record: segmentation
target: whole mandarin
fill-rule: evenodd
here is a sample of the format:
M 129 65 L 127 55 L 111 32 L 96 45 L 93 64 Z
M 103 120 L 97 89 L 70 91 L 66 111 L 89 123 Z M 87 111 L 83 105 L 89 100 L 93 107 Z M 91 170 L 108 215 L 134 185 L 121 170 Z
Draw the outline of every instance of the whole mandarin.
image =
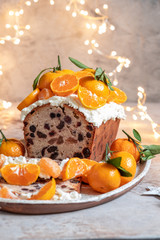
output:
M 134 159 L 135 157 L 136 162 L 138 162 L 140 158 L 140 154 L 134 142 L 132 141 L 130 141 L 126 138 L 118 138 L 120 139 L 116 139 L 112 144 L 110 148 L 111 151 L 119 152 L 120 151 L 124 151 L 128 152 L 133 155 Z
M 137 167 L 136 161 L 132 154 L 128 153 L 130 152 L 123 151 L 119 151 L 121 152 L 116 152 L 112 154 L 111 159 L 121 157 L 121 162 L 120 166 L 132 174 L 132 177 L 125 177 L 121 176 L 121 182 L 120 184 L 121 186 L 131 181 L 134 177 L 136 173 L 136 165 Z
M 101 193 L 105 193 L 113 190 L 119 187 L 121 182 L 121 177 L 119 172 L 113 165 L 106 163 L 97 163 L 99 164 L 95 164 L 91 169 L 88 174 L 88 181 L 90 186 L 96 191 Z

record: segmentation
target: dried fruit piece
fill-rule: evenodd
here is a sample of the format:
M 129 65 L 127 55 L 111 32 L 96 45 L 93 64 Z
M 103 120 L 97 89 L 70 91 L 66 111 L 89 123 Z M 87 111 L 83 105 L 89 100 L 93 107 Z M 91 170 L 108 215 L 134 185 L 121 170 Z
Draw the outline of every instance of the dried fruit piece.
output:
M 32 104 L 38 100 L 38 94 L 40 93 L 40 89 L 38 88 L 37 88 L 29 94 L 17 107 L 19 111 L 20 109 L 20 112 L 23 108 L 27 107 Z
M 127 95 L 123 91 L 116 87 L 112 87 L 114 86 L 111 87 L 115 90 L 114 91 L 110 91 L 110 93 L 108 97 L 107 102 L 114 102 L 118 104 L 124 103 L 127 99 Z
M 84 175 L 87 171 L 87 166 L 81 159 L 77 158 L 72 158 L 67 162 L 66 162 L 64 166 L 61 174 L 63 182 L 64 181 L 71 179 L 75 177 L 80 177 Z
M 8 164 L 1 168 L 1 172 L 2 176 L 6 181 L 8 183 L 14 185 L 29 185 L 36 181 L 38 177 L 40 172 L 40 168 L 38 165 L 34 164 Z
M 103 106 L 106 102 L 108 100 L 102 97 L 98 97 L 94 92 L 94 94 L 90 91 L 83 87 L 79 86 L 78 91 L 78 95 L 81 102 L 85 107 L 92 109 L 96 109 Z
M 15 194 L 10 191 L 12 190 L 10 190 L 6 187 L 2 187 L 0 190 L 0 196 L 1 198 L 14 199 L 19 199 Z
M 0 132 L 2 136 L 2 143 L 0 145 L 0 154 L 2 154 L 6 156 L 16 157 L 20 156 L 24 156 L 25 154 L 25 148 L 22 142 L 16 139 L 7 139 L 3 133 L 1 129 Z
M 76 77 L 76 76 L 70 74 L 66 74 L 56 78 L 52 81 L 50 85 L 51 89 L 53 92 L 55 94 L 59 96 L 67 96 L 75 92 L 78 88 L 79 82 L 77 78 Z
M 38 100 L 48 99 L 49 98 L 53 96 L 54 95 L 52 91 L 51 90 L 47 88 L 43 88 L 38 95 Z
M 39 191 L 36 195 L 34 195 L 29 199 L 27 200 L 51 200 L 55 193 L 56 189 L 56 183 L 53 177 L 52 180 L 45 184 Z
M 49 175 L 50 177 L 57 178 L 60 176 L 61 170 L 57 162 L 49 158 L 41 158 L 41 159 L 38 164 L 39 164 L 40 168 L 40 173 L 43 174 Z

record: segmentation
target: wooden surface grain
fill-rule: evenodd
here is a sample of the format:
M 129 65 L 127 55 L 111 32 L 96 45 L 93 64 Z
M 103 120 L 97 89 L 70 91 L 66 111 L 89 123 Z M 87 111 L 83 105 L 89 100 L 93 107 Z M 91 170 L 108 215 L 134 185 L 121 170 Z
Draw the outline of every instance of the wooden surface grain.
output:
M 19 215 L 0 211 L 0 232 L 4 239 L 103 239 L 122 239 L 126 238 L 133 239 L 160 239 L 160 198 L 152 196 L 142 196 L 142 194 L 148 186 L 160 186 L 160 180 L 159 176 L 160 168 L 160 156 L 153 159 L 150 169 L 143 181 L 130 191 L 122 196 L 110 202 L 91 208 L 73 212 L 56 214 L 38 215 L 28 216 L 30 215 Z M 1 111 L 0 126 L 4 131 L 8 137 L 13 137 L 22 138 L 23 136 L 21 128 L 22 124 L 19 120 L 19 114 L 14 105 L 10 111 Z M 123 129 L 131 133 L 131 129 L 136 128 L 142 135 L 144 145 L 145 144 L 160 144 L 160 139 L 155 140 L 150 125 L 148 121 L 133 121 L 129 115 L 127 120 L 121 122 L 118 136 L 122 137 L 123 135 L 121 131 Z M 158 111 L 160 104 L 148 104 L 148 110 L 155 122 L 160 122 L 160 112 Z

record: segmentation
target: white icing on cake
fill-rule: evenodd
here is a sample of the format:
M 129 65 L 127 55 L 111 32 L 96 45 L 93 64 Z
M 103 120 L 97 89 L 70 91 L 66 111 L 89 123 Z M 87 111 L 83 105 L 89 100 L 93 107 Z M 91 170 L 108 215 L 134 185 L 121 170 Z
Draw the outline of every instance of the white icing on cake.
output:
M 103 106 L 95 110 L 86 108 L 82 105 L 77 96 L 78 95 L 73 94 L 67 97 L 54 96 L 46 100 L 40 100 L 32 104 L 28 107 L 24 108 L 21 112 L 21 120 L 24 121 L 25 117 L 35 108 L 49 103 L 53 106 L 59 106 L 63 107 L 64 104 L 68 105 L 76 109 L 77 109 L 84 114 L 85 117 L 88 122 L 93 123 L 94 126 L 98 127 L 103 123 L 111 119 L 115 120 L 117 118 L 121 119 L 125 119 L 126 117 L 123 106 L 120 105 L 113 102 L 107 103 Z

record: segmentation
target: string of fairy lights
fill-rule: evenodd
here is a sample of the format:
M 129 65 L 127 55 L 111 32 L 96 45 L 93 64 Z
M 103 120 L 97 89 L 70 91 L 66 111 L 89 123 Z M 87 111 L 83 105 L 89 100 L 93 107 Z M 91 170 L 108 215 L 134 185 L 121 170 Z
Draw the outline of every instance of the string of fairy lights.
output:
M 108 56 L 102 51 L 100 50 L 100 46 L 97 40 L 97 35 L 102 35 L 109 31 L 115 31 L 115 25 L 111 24 L 108 16 L 106 13 L 108 9 L 108 4 L 103 4 L 101 8 L 97 7 L 97 3 L 93 13 L 91 14 L 84 8 L 88 8 L 86 6 L 87 0 L 67 0 L 66 3 L 65 10 L 70 13 L 73 18 L 80 16 L 86 20 L 85 25 L 86 30 L 91 32 L 90 33 L 91 38 L 84 41 L 84 45 L 88 47 L 87 52 L 90 56 L 94 52 L 101 55 L 105 58 L 117 61 L 118 65 L 111 71 L 107 73 L 112 80 L 114 86 L 117 86 L 119 82 L 118 83 L 117 75 L 121 72 L 124 67 L 127 68 L 129 67 L 131 62 L 128 58 L 124 57 L 118 55 L 116 51 L 113 50 Z M 9 35 L 3 36 L 5 37 L 0 37 L 0 45 L 4 45 L 8 42 L 11 42 L 16 45 L 19 45 L 21 40 L 20 38 L 25 34 L 25 31 L 30 30 L 31 26 L 29 24 L 23 25 L 21 24 L 22 20 L 22 16 L 24 15 L 25 11 L 25 7 L 30 7 L 34 4 L 36 4 L 41 0 L 20 0 L 17 5 L 15 9 L 9 11 L 8 14 L 11 19 L 14 20 L 14 24 L 6 23 L 5 28 L 14 32 L 13 36 Z M 157 140 L 160 136 L 160 124 L 155 123 L 147 111 L 147 106 L 145 106 L 146 100 L 146 92 L 142 87 L 138 87 L 138 94 L 137 92 L 138 97 L 137 104 L 133 107 L 128 106 L 124 108 L 127 110 L 125 111 L 132 112 L 132 117 L 135 121 L 139 119 L 144 120 L 148 120 L 151 124 L 152 129 L 155 137 Z M 12 103 L 4 100 L 0 100 L 0 109 L 7 109 L 12 106 Z M 49 5 L 53 5 L 57 2 L 53 0 L 49 0 Z M 3 73 L 3 67 L 4 66 L 0 65 L 0 75 L 4 74 Z

